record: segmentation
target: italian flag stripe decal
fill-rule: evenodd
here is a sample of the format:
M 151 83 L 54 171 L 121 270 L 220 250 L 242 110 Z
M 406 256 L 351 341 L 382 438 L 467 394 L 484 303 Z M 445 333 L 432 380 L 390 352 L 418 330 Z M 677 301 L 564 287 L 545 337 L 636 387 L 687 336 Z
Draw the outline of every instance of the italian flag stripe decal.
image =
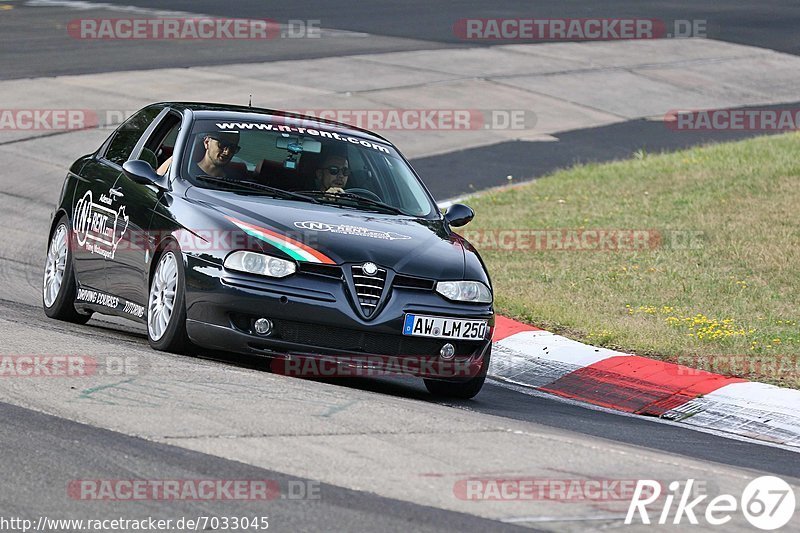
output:
M 246 223 L 232 217 L 226 216 L 226 218 L 232 222 L 249 235 L 264 241 L 284 252 L 296 260 L 306 262 L 329 264 L 336 264 L 333 260 L 324 254 L 300 242 L 265 228 Z

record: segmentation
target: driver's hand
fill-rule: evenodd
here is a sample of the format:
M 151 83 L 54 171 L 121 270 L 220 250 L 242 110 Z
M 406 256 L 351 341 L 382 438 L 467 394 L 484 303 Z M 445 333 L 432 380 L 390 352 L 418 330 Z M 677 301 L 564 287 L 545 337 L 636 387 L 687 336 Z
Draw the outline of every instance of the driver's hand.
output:
M 327 194 L 341 194 L 345 193 L 344 189 L 339 187 L 331 187 L 324 192 Z

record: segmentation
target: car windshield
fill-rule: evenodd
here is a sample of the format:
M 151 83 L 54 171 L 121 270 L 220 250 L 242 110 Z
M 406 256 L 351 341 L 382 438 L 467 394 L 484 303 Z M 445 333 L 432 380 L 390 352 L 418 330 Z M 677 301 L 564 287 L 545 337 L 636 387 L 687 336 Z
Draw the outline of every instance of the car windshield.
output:
M 221 188 L 247 194 L 266 194 L 290 200 L 313 201 L 349 208 L 425 217 L 436 214 L 436 208 L 413 171 L 391 145 L 343 133 L 339 130 L 325 130 L 323 125 L 315 124 L 311 127 L 264 122 L 224 122 L 213 120 L 199 120 L 193 127 L 181 169 L 181 175 L 198 187 Z M 275 194 L 275 190 L 286 191 L 299 194 Z M 242 187 L 231 186 L 232 182 L 241 182 Z

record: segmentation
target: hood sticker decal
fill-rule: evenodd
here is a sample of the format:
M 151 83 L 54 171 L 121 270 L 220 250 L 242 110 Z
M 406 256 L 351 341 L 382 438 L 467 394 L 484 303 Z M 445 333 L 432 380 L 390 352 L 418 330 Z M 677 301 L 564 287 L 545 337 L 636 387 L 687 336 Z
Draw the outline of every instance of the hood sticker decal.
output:
M 328 264 L 336 264 L 333 260 L 324 254 L 298 241 L 265 228 L 246 223 L 229 216 L 225 217 L 249 235 L 266 242 L 271 245 L 279 249 L 298 261 Z
M 388 232 L 370 229 L 365 227 L 341 224 L 331 224 L 315 221 L 299 221 L 294 223 L 295 227 L 302 229 L 324 232 L 328 232 L 355 236 L 386 240 L 407 240 L 412 238 L 409 236 L 393 232 Z

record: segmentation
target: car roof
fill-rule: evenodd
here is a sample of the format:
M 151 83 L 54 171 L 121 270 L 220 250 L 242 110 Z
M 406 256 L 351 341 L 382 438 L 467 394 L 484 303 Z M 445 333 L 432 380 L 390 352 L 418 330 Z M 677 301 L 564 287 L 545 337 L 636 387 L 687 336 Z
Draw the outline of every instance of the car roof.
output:
M 161 105 L 168 106 L 179 111 L 190 110 L 197 119 L 223 120 L 233 122 L 244 122 L 256 120 L 272 120 L 289 119 L 293 121 L 301 121 L 308 127 L 320 126 L 324 129 L 346 135 L 353 135 L 380 142 L 393 146 L 393 144 L 385 138 L 371 131 L 344 123 L 312 116 L 286 111 L 255 107 L 226 104 L 197 102 L 162 102 L 152 105 Z

